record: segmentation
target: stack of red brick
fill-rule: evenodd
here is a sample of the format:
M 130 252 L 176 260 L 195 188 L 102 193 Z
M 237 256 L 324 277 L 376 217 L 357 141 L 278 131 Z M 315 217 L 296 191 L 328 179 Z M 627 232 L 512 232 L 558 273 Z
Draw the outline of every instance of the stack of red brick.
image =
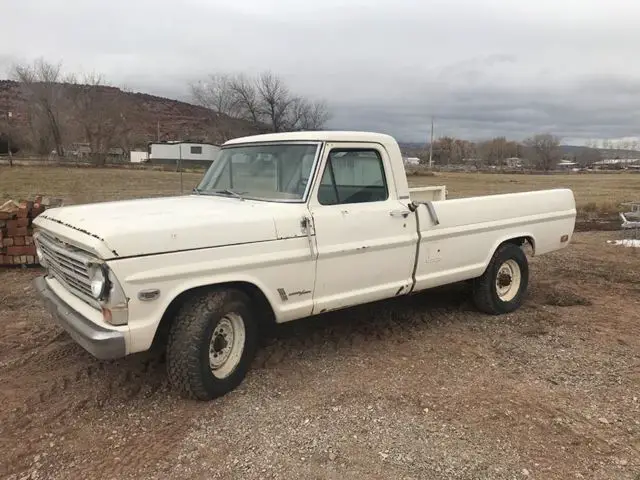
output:
M 50 199 L 43 200 L 41 196 L 37 196 L 34 201 L 22 201 L 18 203 L 10 200 L 0 206 L 0 265 L 34 265 L 38 263 L 33 237 L 32 220 L 52 204 Z

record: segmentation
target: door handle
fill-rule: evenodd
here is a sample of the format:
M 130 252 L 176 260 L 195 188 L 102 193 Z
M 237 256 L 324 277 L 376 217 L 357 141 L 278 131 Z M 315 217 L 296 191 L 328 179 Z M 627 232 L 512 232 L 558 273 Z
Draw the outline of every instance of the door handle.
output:
M 401 217 L 406 218 L 410 213 L 410 211 L 408 210 L 392 210 L 390 213 L 391 216 L 396 217 Z
M 305 232 L 308 240 L 310 251 L 311 258 L 314 258 L 314 253 L 313 242 L 311 236 L 312 223 L 312 219 L 306 216 L 303 216 L 303 218 L 301 222 L 301 225 Z

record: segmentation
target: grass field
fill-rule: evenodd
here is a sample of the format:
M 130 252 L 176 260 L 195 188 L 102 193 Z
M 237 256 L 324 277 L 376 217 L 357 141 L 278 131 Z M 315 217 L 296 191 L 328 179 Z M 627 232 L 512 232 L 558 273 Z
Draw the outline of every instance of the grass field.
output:
M 0 166 L 0 198 L 23 199 L 38 193 L 63 199 L 70 203 L 80 203 L 176 194 L 180 194 L 180 177 L 179 173 L 145 170 L 132 170 L 111 168 L 107 169 L 86 168 L 42 167 L 10 167 Z M 183 173 L 184 190 L 189 191 L 195 186 L 203 173 Z
M 180 177 L 179 173 L 143 170 L 43 167 L 13 167 L 0 166 L 0 198 L 24 199 L 37 193 L 64 198 L 67 202 L 78 203 L 119 199 L 124 199 L 180 193 Z M 616 174 L 520 175 L 494 174 L 439 173 L 434 176 L 409 176 L 410 185 L 447 185 L 450 198 L 562 187 L 568 187 L 574 191 L 579 210 L 609 213 L 616 211 L 621 202 L 640 200 L 640 175 L 624 173 Z M 183 173 L 184 192 L 189 192 L 198 182 L 203 173 Z

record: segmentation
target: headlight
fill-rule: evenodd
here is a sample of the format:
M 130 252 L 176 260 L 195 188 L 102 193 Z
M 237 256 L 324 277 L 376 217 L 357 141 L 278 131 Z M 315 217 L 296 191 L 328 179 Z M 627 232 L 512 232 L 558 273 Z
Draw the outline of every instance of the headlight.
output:
M 39 237 L 40 233 L 41 232 L 37 231 L 33 234 L 33 241 L 35 245 L 36 251 L 36 255 L 39 263 L 42 267 L 46 268 L 47 266 L 46 259 L 45 261 L 44 253 L 41 247 L 39 241 Z
M 45 260 L 43 252 L 41 248 L 37 243 L 36 246 L 36 253 L 38 261 L 41 266 L 46 268 L 47 266 L 46 260 Z
M 94 264 L 89 267 L 89 276 L 91 284 L 91 292 L 95 299 L 100 300 L 104 300 L 107 295 L 109 287 L 108 283 L 108 277 L 105 269 L 103 266 Z
M 96 263 L 89 265 L 89 273 L 92 295 L 99 301 L 104 321 L 112 325 L 119 326 L 128 324 L 128 299 L 114 273 L 106 264 L 100 264 Z
M 124 325 L 128 324 L 128 298 L 124 292 L 112 269 L 107 269 L 108 275 L 107 280 L 108 284 L 107 286 L 108 290 L 107 299 L 103 301 L 103 315 L 105 322 L 118 326 Z

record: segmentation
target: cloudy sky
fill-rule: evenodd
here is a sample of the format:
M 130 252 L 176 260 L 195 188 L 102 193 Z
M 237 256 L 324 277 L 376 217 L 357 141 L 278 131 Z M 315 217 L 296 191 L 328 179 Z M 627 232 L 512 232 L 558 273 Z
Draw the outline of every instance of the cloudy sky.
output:
M 640 136 L 640 3 L 636 0 L 342 0 L 181 0 L 1 0 L 2 28 L 0 32 L 0 72 L 7 71 L 10 64 L 42 56 L 51 61 L 62 61 L 66 71 L 101 71 L 115 84 L 179 99 L 188 99 L 188 82 L 216 72 L 255 72 L 269 68 L 283 76 L 298 94 L 328 99 L 333 115 L 330 128 L 386 131 L 405 141 L 424 141 L 428 135 L 431 115 L 435 116 L 436 135 L 449 134 L 475 139 L 503 134 L 516 140 L 537 132 L 551 132 L 562 136 L 565 142 L 578 143 L 590 139 Z

